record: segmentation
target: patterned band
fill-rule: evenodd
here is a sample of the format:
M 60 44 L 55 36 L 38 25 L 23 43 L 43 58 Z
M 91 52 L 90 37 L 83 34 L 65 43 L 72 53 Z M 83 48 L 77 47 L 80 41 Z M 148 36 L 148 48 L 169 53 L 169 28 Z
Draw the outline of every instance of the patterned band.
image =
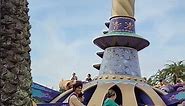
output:
M 135 19 L 130 17 L 112 17 L 110 20 L 109 32 L 115 31 L 119 31 L 126 32 L 135 33 Z

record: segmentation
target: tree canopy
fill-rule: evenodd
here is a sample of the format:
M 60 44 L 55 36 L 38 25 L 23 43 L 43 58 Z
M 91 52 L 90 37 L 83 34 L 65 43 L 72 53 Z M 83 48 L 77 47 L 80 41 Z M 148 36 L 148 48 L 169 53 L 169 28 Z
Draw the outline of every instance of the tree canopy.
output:
M 169 61 L 172 63 L 168 64 L 165 64 L 165 67 L 163 69 L 156 71 L 158 72 L 154 75 L 153 75 L 150 77 L 149 78 L 147 82 L 151 85 L 156 85 L 159 81 L 160 80 L 165 80 L 170 83 L 172 84 L 176 84 L 178 78 L 179 80 L 179 78 L 182 79 L 184 82 L 185 80 L 185 64 L 183 64 L 184 60 L 182 61 L 175 62 L 173 61 Z

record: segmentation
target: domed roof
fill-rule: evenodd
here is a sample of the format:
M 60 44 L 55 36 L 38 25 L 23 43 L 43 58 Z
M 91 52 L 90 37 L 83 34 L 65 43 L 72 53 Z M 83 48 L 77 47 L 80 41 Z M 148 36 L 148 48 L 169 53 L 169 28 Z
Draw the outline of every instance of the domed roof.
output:
M 155 89 L 144 82 L 144 79 L 137 77 L 139 78 L 129 76 L 119 75 L 104 75 L 98 77 L 98 80 L 93 81 L 89 83 L 84 84 L 83 90 L 85 98 L 84 103 L 85 105 L 92 106 L 102 106 L 105 98 L 105 96 L 109 89 L 113 89 L 116 91 L 117 97 L 116 102 L 121 105 L 126 106 L 137 106 L 142 104 L 143 105 L 153 105 L 166 106 L 166 105 L 159 95 L 164 95 L 164 92 L 163 92 L 159 90 Z M 67 90 L 69 91 L 65 92 L 53 100 L 51 103 L 56 103 L 58 102 L 67 103 L 68 99 L 68 97 L 72 92 L 72 90 Z

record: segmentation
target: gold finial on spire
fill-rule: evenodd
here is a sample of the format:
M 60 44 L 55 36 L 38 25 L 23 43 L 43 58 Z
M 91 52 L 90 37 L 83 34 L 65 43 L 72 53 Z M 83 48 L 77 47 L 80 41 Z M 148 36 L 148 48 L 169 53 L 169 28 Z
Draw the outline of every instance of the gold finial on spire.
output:
M 113 4 L 112 2 L 112 17 L 119 16 L 127 16 L 135 18 L 134 17 L 134 6 L 135 0 L 112 0 Z

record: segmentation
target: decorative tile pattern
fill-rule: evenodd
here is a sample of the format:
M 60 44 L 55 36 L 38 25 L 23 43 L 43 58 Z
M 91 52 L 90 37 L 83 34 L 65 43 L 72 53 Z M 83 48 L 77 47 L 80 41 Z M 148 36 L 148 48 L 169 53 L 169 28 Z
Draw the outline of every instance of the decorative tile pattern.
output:
M 135 33 L 135 19 L 128 17 L 115 17 L 111 19 L 109 28 L 109 32 L 115 31 L 119 31 L 126 32 Z
M 108 74 L 125 75 L 137 76 L 140 77 L 141 75 L 139 65 L 137 50 L 131 48 L 123 47 L 110 47 L 106 49 L 105 49 L 103 58 L 102 63 L 100 69 L 100 73 L 99 73 L 100 75 L 104 74 Z

